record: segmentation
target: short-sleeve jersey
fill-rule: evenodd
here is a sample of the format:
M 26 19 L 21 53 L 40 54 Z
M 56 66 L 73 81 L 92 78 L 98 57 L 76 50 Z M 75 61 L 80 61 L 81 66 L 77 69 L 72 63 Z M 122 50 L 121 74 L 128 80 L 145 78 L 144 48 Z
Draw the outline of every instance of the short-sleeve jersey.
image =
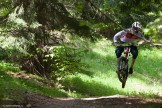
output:
M 113 41 L 116 42 L 119 40 L 122 42 L 127 43 L 131 43 L 136 40 L 139 39 L 144 39 L 144 33 L 140 31 L 136 33 L 133 29 L 132 31 L 132 28 L 128 28 L 128 29 L 123 30 L 115 34 L 114 37 Z

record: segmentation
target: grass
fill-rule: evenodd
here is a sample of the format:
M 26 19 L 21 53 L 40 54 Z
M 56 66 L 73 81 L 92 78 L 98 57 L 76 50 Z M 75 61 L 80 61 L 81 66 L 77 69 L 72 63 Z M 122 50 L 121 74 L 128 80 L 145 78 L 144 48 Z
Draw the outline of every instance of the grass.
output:
M 71 76 L 67 78 L 64 84 L 65 88 L 67 89 L 67 88 L 71 90 L 71 92 L 77 93 L 81 94 L 80 97 L 97 96 L 106 96 L 120 94 L 118 95 L 139 96 L 150 98 L 153 97 L 158 97 L 158 95 L 157 95 L 162 89 L 161 82 L 162 84 L 161 76 L 162 78 L 162 69 L 161 65 L 162 63 L 161 58 L 162 60 L 162 54 L 161 56 L 162 51 L 161 49 L 153 48 L 147 48 L 143 46 L 139 46 L 139 55 L 136 61 L 134 69 L 134 74 L 129 76 L 128 80 L 127 81 L 126 86 L 123 90 L 115 72 L 116 68 L 116 64 L 115 47 L 111 45 L 111 42 L 104 39 L 100 40 L 96 43 L 92 44 L 89 51 L 84 54 L 83 53 L 82 62 L 90 66 L 89 67 L 88 69 L 91 73 L 91 75 L 79 74 L 75 76 Z
M 53 97 L 67 97 L 67 94 L 63 91 L 50 87 L 47 86 L 36 82 L 37 81 L 22 79 L 24 78 L 16 78 L 11 76 L 6 73 L 9 72 L 20 72 L 20 69 L 16 66 L 9 63 L 0 62 L 0 93 L 0 99 L 12 99 L 18 101 L 22 101 L 24 99 L 26 91 L 27 92 L 33 92 L 48 96 Z
M 85 72 L 67 76 L 62 85 L 63 87 L 62 89 L 58 89 L 51 87 L 49 87 L 43 84 L 37 83 L 36 81 L 13 77 L 7 74 L 7 72 L 20 72 L 21 70 L 16 66 L 9 63 L 0 62 L 0 99 L 6 98 L 18 100 L 22 100 L 23 96 L 26 91 L 31 92 L 35 92 L 44 95 L 52 97 L 69 97 L 67 96 L 78 98 L 84 97 L 103 96 L 107 96 L 119 94 L 120 95 L 134 96 L 138 96 L 146 98 L 158 97 L 158 93 L 162 90 L 161 82 L 162 83 L 161 76 L 162 78 L 162 66 L 161 68 L 162 60 L 162 54 L 161 56 L 162 50 L 155 48 L 139 47 L 139 55 L 136 61 L 133 75 L 130 75 L 127 81 L 126 86 L 123 90 L 115 72 L 116 68 L 116 64 L 115 47 L 111 45 L 111 42 L 106 40 L 107 39 L 102 39 L 95 43 L 88 43 L 89 48 L 87 52 L 82 53 L 81 62 L 89 66 L 83 67 L 83 69 L 87 71 Z M 39 76 L 34 76 L 37 77 Z

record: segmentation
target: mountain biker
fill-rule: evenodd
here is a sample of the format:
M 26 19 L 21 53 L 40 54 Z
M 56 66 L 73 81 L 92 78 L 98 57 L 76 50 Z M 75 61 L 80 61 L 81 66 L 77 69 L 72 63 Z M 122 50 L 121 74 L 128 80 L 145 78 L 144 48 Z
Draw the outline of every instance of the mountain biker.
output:
M 130 45 L 131 49 L 130 51 L 133 56 L 132 55 L 132 60 L 131 65 L 129 69 L 129 74 L 132 74 L 133 72 L 133 67 L 136 59 L 138 55 L 138 50 L 136 45 L 134 45 L 138 42 L 135 40 L 141 39 L 145 41 L 147 41 L 144 36 L 144 34 L 141 30 L 142 26 L 140 23 L 140 22 L 137 21 L 133 23 L 131 28 L 130 28 L 120 31 L 114 35 L 113 42 L 116 47 L 115 54 L 116 52 L 117 62 L 117 72 L 119 72 L 119 59 L 121 55 L 124 50 L 124 47 L 122 45 L 123 44 L 126 43 Z M 121 45 L 119 45 L 116 43 L 120 43 Z

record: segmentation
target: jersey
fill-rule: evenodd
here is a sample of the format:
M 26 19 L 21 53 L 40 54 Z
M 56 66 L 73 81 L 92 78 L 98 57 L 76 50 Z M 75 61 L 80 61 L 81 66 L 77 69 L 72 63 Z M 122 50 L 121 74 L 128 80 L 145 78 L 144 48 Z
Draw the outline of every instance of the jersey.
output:
M 119 40 L 121 41 L 119 42 L 126 43 L 132 43 L 137 40 L 140 39 L 144 39 L 144 33 L 140 31 L 136 33 L 132 28 L 128 28 L 128 29 L 123 30 L 119 32 L 114 35 L 113 41 L 116 42 Z

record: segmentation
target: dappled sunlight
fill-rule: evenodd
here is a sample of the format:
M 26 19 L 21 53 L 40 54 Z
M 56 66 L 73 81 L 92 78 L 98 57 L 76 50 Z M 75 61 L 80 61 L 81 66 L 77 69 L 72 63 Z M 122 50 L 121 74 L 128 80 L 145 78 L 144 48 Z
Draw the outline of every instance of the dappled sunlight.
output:
M 139 73 L 135 73 L 134 75 L 134 79 L 139 79 L 137 80 L 141 81 L 141 83 L 145 82 L 147 85 L 148 86 L 153 86 L 151 87 L 158 85 L 160 85 L 161 81 L 160 82 L 161 79 L 156 78 L 158 77 L 147 75 L 149 74 Z
M 146 84 L 140 81 L 139 79 L 135 79 L 129 78 L 127 82 L 127 87 L 133 91 L 133 90 L 137 92 L 146 92 L 150 91 L 149 88 L 150 87 Z
M 105 48 L 100 47 L 102 48 L 93 48 L 92 51 L 93 51 L 101 56 L 105 56 L 110 55 L 108 56 L 114 57 L 115 55 L 115 48 L 113 47 L 106 46 L 106 48 L 104 47 Z M 113 53 L 112 54 L 112 52 L 113 52 Z
M 161 50 L 157 50 L 156 48 L 152 50 L 141 50 L 139 56 L 138 60 L 137 58 L 137 62 L 136 66 L 138 69 L 138 71 L 136 72 L 143 74 L 148 75 L 152 77 L 158 78 L 158 79 L 162 77 L 162 66 L 161 68 L 162 60 L 161 62 L 162 58 L 162 52 Z
M 156 59 L 162 58 L 162 50 L 156 49 L 156 48 L 152 50 L 146 49 L 142 50 L 141 48 L 140 51 L 139 51 L 141 56 L 144 57 Z M 159 60 L 159 62 L 160 62 L 160 61 Z
M 105 56 L 107 57 L 102 56 L 97 53 L 94 52 L 90 52 L 92 53 L 84 57 L 85 58 L 81 61 L 84 63 L 88 64 L 89 66 L 90 71 L 92 71 L 97 74 L 99 73 L 99 72 L 103 74 L 104 73 L 108 73 L 112 67 L 113 68 L 114 68 L 115 71 L 116 61 L 113 60 L 115 59 L 108 56 L 110 55 Z
M 105 40 L 107 39 L 103 39 L 101 40 L 97 42 L 96 41 L 96 46 L 91 50 L 93 51 L 101 56 L 105 56 L 110 55 L 108 56 L 114 57 L 115 52 L 114 48 L 115 49 L 116 48 L 112 47 L 111 41 Z M 113 51 L 114 53 L 112 53 Z
M 118 93 L 125 94 L 121 92 L 123 91 L 120 91 L 116 88 L 114 88 L 109 85 L 105 83 L 101 82 L 105 79 L 101 80 L 103 79 L 95 77 L 92 78 L 84 77 L 81 75 L 82 76 L 70 77 L 72 78 L 67 78 L 66 83 L 65 81 L 64 86 L 71 90 L 72 91 L 77 91 L 78 93 L 82 93 L 80 94 L 87 96 L 85 95 L 92 96 L 104 96 L 109 95 L 120 94 Z M 104 80 L 107 81 L 108 84 L 108 81 L 106 79 Z M 111 82 L 113 81 L 109 82 L 110 83 L 113 83 Z
M 88 77 L 80 77 L 82 81 L 89 82 L 96 82 L 105 87 L 101 88 L 106 90 L 103 90 L 106 92 L 109 87 L 119 91 L 120 92 L 116 93 L 122 95 L 123 94 L 132 95 L 136 95 L 140 96 L 141 94 L 145 96 L 151 96 L 148 94 L 154 95 L 156 96 L 159 91 L 162 90 L 162 87 L 161 87 L 159 78 L 161 78 L 162 72 L 161 74 L 162 69 L 161 65 L 162 63 L 161 59 L 162 59 L 161 51 L 155 48 L 151 49 L 144 49 L 140 48 L 139 51 L 139 55 L 136 61 L 134 69 L 134 74 L 129 76 L 126 85 L 124 89 L 122 87 L 121 83 L 118 79 L 116 72 L 116 64 L 115 47 L 111 45 L 110 46 L 110 42 L 105 40 L 101 40 L 93 46 L 91 51 L 88 52 L 88 55 L 84 56 L 84 60 L 83 62 L 89 65 L 89 70 L 93 73 L 92 77 L 86 76 Z M 104 93 L 104 95 L 111 95 L 108 93 Z M 131 61 L 131 56 L 130 59 L 129 64 Z M 87 84 L 86 87 L 88 86 Z
M 158 95 L 158 94 L 162 89 L 162 87 L 158 80 L 154 80 L 153 78 L 149 78 L 145 76 L 141 75 L 137 73 L 135 73 L 131 76 L 129 76 L 127 81 L 125 89 L 129 89 L 128 90 L 129 93 L 134 92 L 136 94 L 140 94 L 147 95 L 151 94 L 154 95 Z

